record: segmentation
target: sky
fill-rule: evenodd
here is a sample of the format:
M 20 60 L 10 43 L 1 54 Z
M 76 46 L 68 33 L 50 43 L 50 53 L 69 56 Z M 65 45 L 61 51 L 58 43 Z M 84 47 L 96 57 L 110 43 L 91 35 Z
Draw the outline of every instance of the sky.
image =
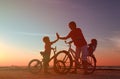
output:
M 89 44 L 92 38 L 96 38 L 98 41 L 98 45 L 95 52 L 94 53 L 97 59 L 97 65 L 108 66 L 120 66 L 120 54 L 120 0 L 0 0 L 0 66 L 9 66 L 13 65 L 22 66 L 26 66 L 30 60 L 36 58 L 36 59 L 40 59 L 42 58 L 39 53 L 40 51 L 44 51 L 44 44 L 42 40 L 43 36 L 49 36 L 51 41 L 55 40 L 56 38 L 56 32 L 60 34 L 60 36 L 66 36 L 70 31 L 68 24 L 71 21 L 75 21 L 77 25 L 78 28 L 81 28 L 84 35 L 86 39 L 88 44 Z M 58 42 L 53 45 L 53 47 L 57 46 L 58 51 L 65 49 L 67 50 L 67 44 L 66 46 L 63 40 L 59 40 Z

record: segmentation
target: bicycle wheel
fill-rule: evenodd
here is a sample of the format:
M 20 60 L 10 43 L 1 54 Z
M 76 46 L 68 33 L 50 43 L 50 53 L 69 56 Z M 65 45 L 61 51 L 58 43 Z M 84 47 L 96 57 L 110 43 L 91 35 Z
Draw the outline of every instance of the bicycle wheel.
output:
M 65 66 L 63 73 L 62 71 L 61 73 L 67 74 L 65 73 L 69 72 L 70 68 L 71 69 L 73 62 L 72 63 L 72 58 L 68 51 L 62 50 L 64 51 L 59 51 L 56 56 L 55 59 L 55 61 L 59 60 L 64 62 Z M 55 66 L 56 66 L 56 65 L 55 64 Z
M 35 74 L 41 71 L 42 67 L 42 62 L 37 59 L 34 59 L 30 61 L 28 65 L 28 68 L 31 73 Z
M 65 67 L 65 63 L 63 61 L 59 60 L 57 60 L 54 64 L 54 71 L 61 74 L 65 74 L 62 72 L 64 72 L 66 68 Z
M 87 63 L 88 70 L 87 68 L 88 73 L 93 73 L 95 71 L 96 67 L 96 58 L 93 56 L 89 56 L 87 57 L 87 61 L 88 65 Z

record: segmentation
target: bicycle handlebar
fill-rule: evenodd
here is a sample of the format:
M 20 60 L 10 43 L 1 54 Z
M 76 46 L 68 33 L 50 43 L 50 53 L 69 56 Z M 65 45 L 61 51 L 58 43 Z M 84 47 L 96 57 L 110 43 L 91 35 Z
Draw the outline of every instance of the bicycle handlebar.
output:
M 70 42 L 65 41 L 65 44 L 68 44 L 69 48 L 71 48 L 71 43 L 72 45 L 73 41 L 68 41 Z
M 57 51 L 57 47 L 55 45 L 54 49 L 52 46 L 51 51 L 52 49 L 54 53 Z
M 70 42 L 65 41 L 65 43 L 71 45 L 72 42 L 73 44 L 73 41 L 68 41 Z
M 57 52 L 57 47 L 55 45 L 54 49 L 52 46 L 51 51 L 52 49 L 55 55 L 56 50 Z M 40 51 L 40 54 L 43 55 L 44 55 L 44 51 Z

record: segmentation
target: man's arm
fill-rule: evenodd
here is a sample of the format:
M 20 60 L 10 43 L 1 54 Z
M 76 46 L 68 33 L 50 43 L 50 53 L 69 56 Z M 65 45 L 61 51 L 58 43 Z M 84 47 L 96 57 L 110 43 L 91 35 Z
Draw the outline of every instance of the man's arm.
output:
M 68 36 L 64 37 L 60 37 L 58 38 L 64 40 L 68 39 Z
M 67 36 L 63 37 L 60 37 L 58 33 L 57 32 L 57 37 L 60 39 L 65 40 L 69 38 L 70 38 L 70 32 Z

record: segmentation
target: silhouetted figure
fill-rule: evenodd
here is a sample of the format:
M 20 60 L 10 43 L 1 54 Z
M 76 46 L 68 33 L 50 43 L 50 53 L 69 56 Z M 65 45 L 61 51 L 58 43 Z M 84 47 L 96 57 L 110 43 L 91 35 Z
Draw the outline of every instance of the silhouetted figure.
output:
M 88 44 L 88 51 L 89 51 L 88 55 L 93 55 L 93 53 L 95 50 L 97 46 L 97 40 L 96 39 L 92 39 L 90 44 Z
M 43 38 L 43 42 L 45 43 L 44 49 L 45 48 L 44 52 L 40 54 L 44 55 L 43 56 L 43 63 L 44 69 L 44 73 L 49 73 L 48 70 L 50 57 L 51 51 L 51 45 L 58 41 L 58 37 L 56 40 L 52 41 L 51 42 L 48 36 L 46 36 Z
M 63 37 L 59 37 L 59 39 L 64 39 L 65 40 L 69 38 L 71 38 L 74 43 L 74 44 L 76 47 L 76 61 L 77 59 L 77 62 L 80 55 L 81 50 L 82 52 L 82 60 L 84 68 L 84 70 L 85 72 L 83 73 L 87 74 L 87 60 L 88 50 L 87 43 L 81 30 L 81 29 L 76 27 L 76 23 L 73 21 L 72 20 L 69 24 L 69 27 L 71 30 L 67 36 Z M 76 68 L 75 69 L 73 72 L 73 73 L 77 73 L 77 63 L 75 63 Z M 58 36 L 59 36 L 59 35 L 58 34 Z

